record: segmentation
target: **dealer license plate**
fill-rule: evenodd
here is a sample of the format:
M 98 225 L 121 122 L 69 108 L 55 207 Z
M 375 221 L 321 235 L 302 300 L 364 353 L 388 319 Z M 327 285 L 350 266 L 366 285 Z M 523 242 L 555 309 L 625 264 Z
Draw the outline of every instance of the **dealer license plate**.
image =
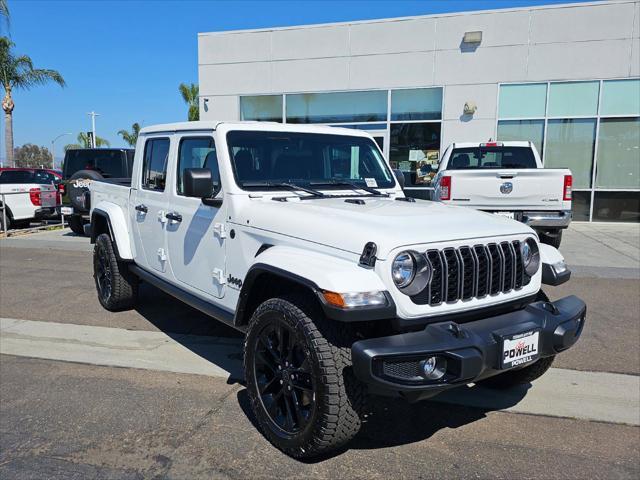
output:
M 73 208 L 71 207 L 61 207 L 61 213 L 64 215 L 72 215 L 73 213 Z
M 503 337 L 503 343 L 501 363 L 501 368 L 505 369 L 514 367 L 537 360 L 539 356 L 539 331 L 536 330 Z
M 494 212 L 495 215 L 497 215 L 512 219 L 516 218 L 515 217 L 514 212 Z

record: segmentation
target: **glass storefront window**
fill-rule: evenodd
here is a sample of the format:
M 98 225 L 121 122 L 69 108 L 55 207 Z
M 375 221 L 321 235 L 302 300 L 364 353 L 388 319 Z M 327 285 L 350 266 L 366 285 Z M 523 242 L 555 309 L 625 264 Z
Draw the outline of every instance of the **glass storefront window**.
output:
M 600 192 L 596 191 L 594 199 L 593 220 L 598 221 L 625 222 L 640 222 L 640 192 Z
M 240 102 L 241 120 L 264 121 L 269 121 L 282 122 L 282 95 L 263 95 L 261 96 L 240 96 Z
M 632 79 L 628 80 L 621 80 L 603 81 L 602 103 L 600 113 L 601 116 L 612 115 L 640 115 L 640 79 Z
M 415 89 L 393 90 L 391 93 L 391 120 L 437 120 L 442 118 L 442 88 L 424 88 L 420 89 Z
M 603 188 L 623 189 L 628 188 L 640 189 L 640 118 L 613 118 L 609 119 L 601 119 L 598 141 L 597 158 L 596 187 Z
M 387 121 L 387 91 L 353 91 L 351 92 L 293 94 L 286 96 L 286 122 L 291 123 L 343 123 Z
M 544 120 L 507 120 L 507 121 L 498 121 L 497 138 L 500 141 L 530 141 L 534 144 L 541 157 L 543 153 Z
M 391 124 L 390 137 L 390 146 L 389 159 L 393 168 L 401 170 L 405 177 L 405 186 L 429 187 L 438 167 L 440 153 L 441 123 L 397 123 Z
M 548 120 L 545 160 L 543 165 L 547 168 L 568 168 L 572 171 L 574 188 L 590 188 L 591 184 L 593 159 L 596 129 L 596 119 L 561 119 L 561 120 Z
M 591 82 L 573 82 L 551 83 L 549 93 L 549 102 L 547 116 L 552 117 L 579 116 L 596 116 L 598 109 L 599 81 L 593 81 Z
M 547 86 L 546 82 L 541 84 L 509 84 L 500 86 L 499 105 L 499 118 L 503 119 L 514 118 L 522 118 L 545 117 Z
M 572 191 L 572 219 L 575 221 L 589 221 L 590 208 L 591 198 L 591 191 Z

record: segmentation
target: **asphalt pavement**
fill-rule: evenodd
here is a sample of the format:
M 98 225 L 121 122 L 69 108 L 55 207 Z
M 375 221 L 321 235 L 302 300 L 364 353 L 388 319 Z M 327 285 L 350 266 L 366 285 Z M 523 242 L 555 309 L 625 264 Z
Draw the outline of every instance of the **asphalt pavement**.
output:
M 86 240 L 63 230 L 0 240 L 0 352 L 0 448 L 0 478 L 292 478 L 638 478 L 640 474 L 639 341 L 640 337 L 640 235 L 637 226 L 574 224 L 565 235 L 561 249 L 575 273 L 569 284 L 546 290 L 552 299 L 575 293 L 588 303 L 588 322 L 578 345 L 558 357 L 550 373 L 530 387 L 501 394 L 461 390 L 441 399 L 410 405 L 400 400 L 378 399 L 371 403 L 364 429 L 346 450 L 311 463 L 292 460 L 273 448 L 254 427 L 239 369 L 241 335 L 147 285 L 143 287 L 137 309 L 115 314 L 104 311 L 97 301 L 91 275 L 91 247 Z

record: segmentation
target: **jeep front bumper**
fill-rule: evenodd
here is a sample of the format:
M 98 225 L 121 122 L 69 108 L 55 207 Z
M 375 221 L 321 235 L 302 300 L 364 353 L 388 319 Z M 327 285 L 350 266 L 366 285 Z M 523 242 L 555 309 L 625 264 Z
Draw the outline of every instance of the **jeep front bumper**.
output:
M 373 393 L 391 394 L 398 392 L 412 401 L 430 397 L 447 389 L 481 380 L 508 370 L 502 368 L 503 340 L 525 332 L 539 332 L 537 358 L 552 356 L 570 347 L 579 339 L 585 322 L 586 306 L 582 300 L 573 295 L 554 302 L 535 302 L 518 311 L 460 324 L 448 321 L 430 324 L 420 331 L 358 341 L 352 345 L 353 370 L 358 379 L 368 384 Z M 430 380 L 423 375 L 422 367 L 424 360 L 430 357 L 442 358 L 447 372 L 438 380 Z

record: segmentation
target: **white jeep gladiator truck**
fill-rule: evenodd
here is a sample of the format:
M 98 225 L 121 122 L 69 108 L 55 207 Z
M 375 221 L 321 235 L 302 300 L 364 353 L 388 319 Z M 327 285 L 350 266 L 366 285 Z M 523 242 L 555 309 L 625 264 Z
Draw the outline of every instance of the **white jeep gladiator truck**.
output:
M 453 205 L 465 206 L 509 217 L 527 224 L 536 230 L 541 241 L 558 248 L 561 242 L 562 230 L 567 228 L 571 222 L 572 178 L 570 169 L 553 169 L 543 168 L 541 159 L 534 145 L 527 141 L 511 141 L 505 142 L 471 143 L 454 143 L 445 150 L 433 181 L 433 200 Z
M 478 381 L 499 388 L 535 380 L 551 366 L 555 355 L 572 346 L 581 335 L 586 315 L 585 303 L 573 295 L 551 303 L 541 290 L 541 283 L 556 285 L 568 280 L 570 273 L 558 250 L 540 243 L 535 232 L 523 223 L 490 214 L 406 197 L 375 141 L 365 132 L 339 128 L 265 123 L 200 121 L 147 127 L 140 131 L 130 186 L 98 180 L 90 184 L 91 238 L 94 246 L 94 277 L 100 303 L 111 311 L 133 307 L 139 282 L 148 282 L 180 300 L 245 333 L 244 372 L 251 406 L 263 434 L 276 446 L 293 457 L 314 457 L 346 444 L 359 430 L 366 395 L 396 395 L 412 401 L 428 398 L 450 388 Z

